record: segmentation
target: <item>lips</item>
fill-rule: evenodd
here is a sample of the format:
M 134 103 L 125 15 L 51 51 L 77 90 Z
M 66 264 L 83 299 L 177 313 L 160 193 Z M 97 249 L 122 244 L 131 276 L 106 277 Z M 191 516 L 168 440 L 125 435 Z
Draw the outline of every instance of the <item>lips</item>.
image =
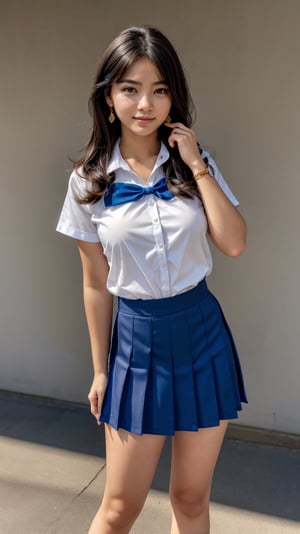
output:
M 138 116 L 133 118 L 136 120 L 138 120 L 148 122 L 154 120 L 154 118 L 146 116 Z

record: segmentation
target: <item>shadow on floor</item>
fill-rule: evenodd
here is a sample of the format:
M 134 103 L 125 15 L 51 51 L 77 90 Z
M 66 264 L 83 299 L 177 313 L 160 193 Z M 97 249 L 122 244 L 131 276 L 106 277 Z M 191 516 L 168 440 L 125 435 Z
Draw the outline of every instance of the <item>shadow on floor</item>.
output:
M 0 435 L 15 439 L 26 440 L 37 444 L 60 448 L 80 453 L 104 457 L 105 451 L 102 429 L 98 427 L 87 406 L 61 402 L 0 392 Z
M 296 521 L 300 521 L 300 508 L 299 504 L 300 486 L 300 451 L 229 440 L 225 440 L 216 469 L 212 493 L 212 501 L 234 507 Z M 0 435 L 15 439 L 101 457 L 105 457 L 103 430 L 97 426 L 87 407 L 10 394 L 3 392 L 0 395 Z M 167 492 L 170 466 L 171 442 L 168 440 L 162 454 L 152 486 L 154 489 Z

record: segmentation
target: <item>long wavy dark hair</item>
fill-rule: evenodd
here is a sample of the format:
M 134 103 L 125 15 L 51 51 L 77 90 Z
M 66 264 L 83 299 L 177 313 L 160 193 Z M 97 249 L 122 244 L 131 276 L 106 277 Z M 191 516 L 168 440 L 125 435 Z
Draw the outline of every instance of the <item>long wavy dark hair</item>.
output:
M 110 110 L 105 97 L 109 94 L 112 84 L 121 80 L 126 70 L 138 60 L 144 58 L 149 59 L 156 67 L 163 79 L 168 85 L 172 101 L 170 113 L 172 122 L 180 122 L 190 128 L 192 124 L 192 117 L 193 105 L 185 75 L 180 61 L 174 48 L 168 39 L 157 28 L 143 26 L 126 28 L 109 45 L 100 59 L 92 91 L 89 100 L 89 111 L 93 120 L 91 135 L 80 159 L 74 163 L 74 169 L 84 178 L 90 182 L 85 196 L 78 200 L 82 203 L 94 203 L 105 194 L 115 177 L 113 173 L 108 174 L 107 170 L 115 143 L 121 135 L 121 125 L 118 118 L 111 124 L 108 119 Z M 162 124 L 157 132 L 160 140 L 166 144 L 170 153 L 170 157 L 164 165 L 164 170 L 169 189 L 176 195 L 187 197 L 199 196 L 197 185 L 188 166 L 181 159 L 177 146 L 173 148 L 169 146 L 167 141 L 171 130 Z

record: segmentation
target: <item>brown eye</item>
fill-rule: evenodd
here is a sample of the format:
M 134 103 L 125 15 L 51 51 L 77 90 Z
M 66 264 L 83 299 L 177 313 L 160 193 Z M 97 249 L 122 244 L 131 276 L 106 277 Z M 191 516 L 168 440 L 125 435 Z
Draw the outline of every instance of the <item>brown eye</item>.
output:
M 122 88 L 122 92 L 133 93 L 137 92 L 135 91 L 137 90 L 133 87 L 128 87 L 130 86 Z
M 163 88 L 159 88 L 155 90 L 155 93 L 158 94 L 168 94 L 169 92 L 168 88 L 161 87 Z

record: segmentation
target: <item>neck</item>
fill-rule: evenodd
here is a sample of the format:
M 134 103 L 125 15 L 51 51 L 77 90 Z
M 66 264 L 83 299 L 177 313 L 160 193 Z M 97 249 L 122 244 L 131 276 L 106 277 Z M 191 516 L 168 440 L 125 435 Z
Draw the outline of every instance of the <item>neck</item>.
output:
M 120 142 L 120 150 L 122 155 L 124 159 L 133 159 L 141 161 L 145 160 L 149 158 L 154 157 L 159 153 L 160 147 L 160 142 L 156 134 L 155 135 L 146 137 L 140 136 L 121 135 Z

